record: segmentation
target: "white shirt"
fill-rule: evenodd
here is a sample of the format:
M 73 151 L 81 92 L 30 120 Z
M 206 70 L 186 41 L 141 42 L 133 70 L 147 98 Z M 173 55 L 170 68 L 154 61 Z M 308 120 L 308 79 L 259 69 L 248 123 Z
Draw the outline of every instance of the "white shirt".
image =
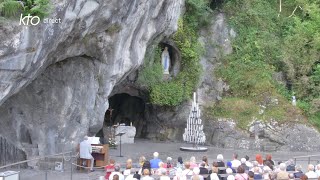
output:
M 304 174 L 309 178 L 317 178 L 318 177 L 316 173 L 313 171 L 309 171 L 306 173 Z
M 142 180 L 154 180 L 154 178 L 149 176 L 150 175 L 146 176 L 145 176 L 140 179 Z M 119 180 L 120 180 L 120 179 L 119 178 Z
M 112 172 L 109 177 L 109 180 L 113 180 L 113 176 L 116 174 L 119 176 L 119 180 L 124 180 L 124 175 L 123 175 L 119 172 Z
M 80 145 L 80 158 L 87 159 L 91 159 L 93 158 L 91 154 L 92 152 L 92 147 L 90 143 L 89 144 L 88 140 L 85 140 L 81 142 Z
M 232 168 L 238 168 L 241 164 L 241 162 L 239 160 L 235 159 L 234 160 L 230 162 L 232 163 Z
M 317 170 L 315 171 L 319 178 L 320 174 L 320 170 Z
M 123 175 L 130 175 L 131 173 L 131 169 L 127 169 L 123 171 Z
M 160 176 L 160 180 L 170 180 L 170 177 L 168 176 Z
M 217 174 L 216 173 L 212 173 L 211 175 L 210 173 L 210 180 L 219 180 L 219 178 Z
M 190 169 L 186 169 L 182 171 L 182 175 L 186 176 L 187 175 L 193 175 L 193 171 Z
M 251 162 L 247 161 L 246 160 L 246 164 L 245 162 L 246 166 L 248 166 L 250 168 L 254 167 L 253 166 L 253 164 Z

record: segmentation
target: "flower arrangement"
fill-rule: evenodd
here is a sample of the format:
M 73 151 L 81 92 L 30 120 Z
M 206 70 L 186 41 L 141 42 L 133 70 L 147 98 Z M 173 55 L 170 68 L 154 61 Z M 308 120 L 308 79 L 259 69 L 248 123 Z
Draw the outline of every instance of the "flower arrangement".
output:
M 109 147 L 117 148 L 115 147 L 117 147 L 117 143 L 115 139 L 111 138 L 109 138 L 108 145 L 109 143 Z

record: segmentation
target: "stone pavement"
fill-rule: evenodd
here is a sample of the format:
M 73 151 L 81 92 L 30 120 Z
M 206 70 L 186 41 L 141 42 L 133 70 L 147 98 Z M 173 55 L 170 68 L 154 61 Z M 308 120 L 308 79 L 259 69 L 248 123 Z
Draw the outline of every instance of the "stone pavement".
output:
M 135 144 L 122 144 L 122 155 L 125 157 L 118 157 L 119 153 L 119 149 L 109 149 L 110 157 L 114 159 L 123 166 L 128 158 L 133 159 L 133 163 L 138 163 L 138 160 L 141 155 L 144 155 L 147 159 L 151 159 L 153 152 L 157 151 L 160 155 L 159 156 L 164 162 L 168 156 L 172 157 L 175 162 L 178 156 L 181 156 L 185 162 L 192 156 L 196 157 L 197 162 L 201 161 L 202 156 L 207 156 L 210 164 L 215 160 L 217 155 L 221 153 L 224 157 L 225 161 L 231 160 L 233 152 L 238 152 L 240 158 L 248 155 L 251 160 L 255 159 L 255 154 L 260 153 L 264 156 L 269 153 L 263 152 L 241 150 L 225 149 L 208 146 L 208 152 L 191 153 L 193 152 L 184 152 L 179 150 L 180 146 L 190 146 L 184 143 L 162 142 L 154 142 L 140 139 L 136 140 Z M 317 154 L 317 152 L 270 152 L 276 162 L 280 161 L 285 161 L 296 156 L 301 156 L 308 155 Z M 99 180 L 99 176 L 104 176 L 104 172 L 102 169 L 98 169 L 94 172 L 90 173 L 84 172 L 74 171 L 72 175 L 72 179 L 81 180 Z M 20 180 L 45 180 L 45 171 L 31 170 L 22 170 Z M 47 180 L 71 180 L 71 173 L 70 168 L 63 172 L 53 171 L 48 171 Z M 298 164 L 301 164 L 303 166 L 303 170 L 306 170 L 307 161 L 298 161 Z M 313 158 L 311 163 L 316 164 L 320 157 L 316 158 Z

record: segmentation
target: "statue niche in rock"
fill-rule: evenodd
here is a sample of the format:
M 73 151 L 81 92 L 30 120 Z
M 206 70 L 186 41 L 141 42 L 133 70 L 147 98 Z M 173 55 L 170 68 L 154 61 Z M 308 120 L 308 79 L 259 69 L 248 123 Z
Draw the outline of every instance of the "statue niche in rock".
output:
M 169 53 L 168 51 L 168 47 L 165 47 L 164 51 L 163 51 L 161 56 L 163 69 L 164 70 L 163 74 L 168 75 L 169 75 L 170 59 Z

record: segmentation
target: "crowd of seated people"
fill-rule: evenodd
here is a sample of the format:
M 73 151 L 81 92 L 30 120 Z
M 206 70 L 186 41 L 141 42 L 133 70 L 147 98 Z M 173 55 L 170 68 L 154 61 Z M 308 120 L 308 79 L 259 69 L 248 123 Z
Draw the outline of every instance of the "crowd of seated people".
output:
M 291 159 L 285 162 L 278 162 L 277 166 L 271 155 L 267 155 L 265 159 L 258 153 L 254 161 L 250 161 L 248 156 L 238 159 L 238 155 L 234 153 L 231 161 L 226 162 L 222 154 L 218 155 L 216 160 L 213 161 L 212 164 L 208 163 L 208 158 L 204 156 L 201 162 L 197 163 L 196 159 L 193 155 L 189 161 L 184 162 L 182 158 L 178 157 L 176 163 L 171 157 L 167 157 L 166 161 L 162 161 L 159 157 L 159 153 L 155 152 L 153 155 L 153 159 L 147 160 L 143 155 L 139 159 L 139 168 L 133 168 L 133 163 L 131 159 L 128 159 L 124 171 L 120 167 L 114 160 L 110 160 L 110 164 L 105 167 L 106 174 L 105 177 L 106 180 L 169 180 L 178 180 L 287 180 L 300 179 L 304 180 L 309 179 L 315 179 L 320 180 L 320 163 L 316 167 L 310 163 L 304 172 L 301 165 L 297 164 Z

